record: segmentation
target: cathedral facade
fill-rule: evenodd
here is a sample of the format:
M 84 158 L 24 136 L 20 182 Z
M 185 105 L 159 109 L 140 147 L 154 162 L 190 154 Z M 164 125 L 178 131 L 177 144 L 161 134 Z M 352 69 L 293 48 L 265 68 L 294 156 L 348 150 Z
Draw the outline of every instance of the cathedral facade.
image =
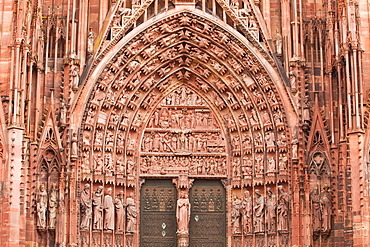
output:
M 321 246 L 370 246 L 369 178 L 370 164 L 369 149 L 370 83 L 369 0 L 67 0 L 0 1 L 2 25 L 0 31 L 0 151 L 0 245 L 8 247 L 101 247 L 154 247 Z

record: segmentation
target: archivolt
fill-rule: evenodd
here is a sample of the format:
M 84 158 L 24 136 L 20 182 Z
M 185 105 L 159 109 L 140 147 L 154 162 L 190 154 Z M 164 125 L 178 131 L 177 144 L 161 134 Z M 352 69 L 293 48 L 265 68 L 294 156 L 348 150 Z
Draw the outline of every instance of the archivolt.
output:
M 218 120 L 227 130 L 226 137 L 229 144 L 228 151 L 232 156 L 230 163 L 241 164 L 239 171 L 233 172 L 229 168 L 228 177 L 235 176 L 243 179 L 234 184 L 235 187 L 252 183 L 252 178 L 247 174 L 261 172 L 257 166 L 262 165 L 262 173 L 267 172 L 269 162 L 281 163 L 281 167 L 276 165 L 276 171 L 281 170 L 279 180 L 286 180 L 286 160 L 289 155 L 287 151 L 290 144 L 286 109 L 290 114 L 290 125 L 297 123 L 293 107 L 277 73 L 270 64 L 266 64 L 266 60 L 249 46 L 247 41 L 241 42 L 242 38 L 216 23 L 189 12 L 179 12 L 167 17 L 144 29 L 128 41 L 124 40 L 107 54 L 107 58 L 97 67 L 81 93 L 75 109 L 82 107 L 84 102 L 90 99 L 84 110 L 83 121 L 81 120 L 83 160 L 83 165 L 88 171 L 93 161 L 91 150 L 102 161 L 94 161 L 107 164 L 112 160 L 120 160 L 124 165 L 125 174 L 127 169 L 127 156 L 137 155 L 140 145 L 136 140 L 140 140 L 142 133 L 138 132 L 145 127 L 151 115 L 166 95 L 181 85 L 185 85 L 201 95 L 216 115 Z M 249 168 L 246 160 L 252 161 Z M 255 179 L 254 184 L 263 182 Z

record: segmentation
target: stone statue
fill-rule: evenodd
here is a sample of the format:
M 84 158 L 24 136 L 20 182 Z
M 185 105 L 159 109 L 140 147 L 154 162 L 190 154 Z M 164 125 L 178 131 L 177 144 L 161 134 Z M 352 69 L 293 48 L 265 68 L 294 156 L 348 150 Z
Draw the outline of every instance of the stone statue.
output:
M 71 82 L 72 90 L 76 91 L 78 89 L 80 77 L 79 74 L 79 70 L 78 66 L 73 66 L 71 73 Z
M 185 192 L 183 192 L 183 195 L 177 201 L 177 209 L 176 213 L 178 228 L 177 233 L 180 234 L 188 234 L 189 228 L 190 216 L 190 212 L 191 208 L 190 207 L 190 203 L 188 198 L 188 194 Z
M 267 187 L 266 209 L 266 215 L 267 227 L 267 231 L 272 232 L 276 231 L 276 206 L 277 208 L 276 201 L 276 197 L 270 187 Z
M 315 232 L 319 232 L 321 229 L 321 224 L 322 218 L 320 204 L 320 196 L 318 187 L 317 186 L 311 191 L 310 196 L 312 208 L 312 214 L 313 220 L 312 218 L 313 226 L 313 231 Z
M 75 131 L 72 135 L 72 141 L 71 152 L 71 156 L 76 157 L 78 157 L 78 139 L 77 134 Z
M 264 197 L 265 196 L 261 195 L 259 188 L 255 190 L 256 198 L 256 203 L 254 207 L 254 226 L 255 232 L 264 232 L 264 215 L 265 211 L 264 204 Z
M 114 212 L 115 207 L 112 196 L 112 188 L 108 188 L 106 192 L 107 193 L 104 197 L 104 201 L 103 205 L 105 213 L 104 222 L 104 230 L 114 230 L 114 222 L 115 210 Z
M 57 210 L 58 204 L 58 192 L 56 183 L 53 183 L 51 187 L 49 198 L 49 228 L 54 229 L 56 225 Z
M 320 203 L 322 219 L 322 231 L 325 232 L 329 232 L 331 229 L 331 225 L 332 205 L 332 198 L 329 187 L 328 185 L 325 185 L 320 195 Z
M 93 194 L 93 208 L 94 214 L 93 229 L 96 230 L 102 230 L 103 228 L 103 211 L 102 198 L 103 186 L 99 186 Z
M 90 194 L 90 186 L 89 184 L 85 184 L 83 190 L 81 194 L 81 200 L 80 205 L 81 219 L 80 228 L 83 230 L 87 230 L 89 229 L 92 216 L 92 202 Z
M 276 31 L 275 37 L 275 41 L 276 51 L 277 55 L 281 55 L 282 53 L 282 37 L 278 29 Z
M 296 71 L 291 71 L 289 72 L 289 76 L 291 87 L 294 91 L 296 89 L 296 85 L 297 75 Z
M 247 234 L 253 232 L 252 223 L 253 204 L 251 195 L 250 197 L 250 193 L 248 190 L 244 192 L 244 197 L 242 203 L 243 222 L 243 230 L 244 234 Z
M 233 234 L 240 234 L 241 232 L 240 226 L 241 214 L 242 203 L 240 199 L 239 200 L 235 194 L 234 196 L 234 200 L 232 203 L 231 217 L 232 221 L 232 230 Z
M 39 190 L 37 197 L 37 227 L 42 228 L 46 228 L 46 217 L 47 205 L 48 197 L 47 193 L 45 189 L 45 185 L 40 183 Z
M 132 192 L 131 192 L 126 200 L 127 206 L 127 227 L 126 232 L 129 233 L 134 233 L 135 231 L 136 223 L 137 211 L 135 201 L 136 200 L 132 197 L 134 196 Z
M 94 32 L 93 32 L 91 27 L 90 26 L 88 35 L 87 50 L 88 54 L 92 54 L 94 51 L 94 39 L 95 35 Z
M 64 97 L 61 101 L 60 112 L 60 119 L 59 119 L 61 124 L 63 125 L 66 124 L 67 120 L 67 108 L 65 102 L 65 101 Z
M 124 228 L 124 223 L 126 215 L 124 201 L 123 203 L 124 194 L 122 190 L 119 195 L 115 198 L 116 217 L 116 231 L 119 232 L 123 232 Z
M 278 231 L 287 231 L 288 229 L 288 211 L 289 207 L 288 206 L 289 200 L 288 193 L 284 191 L 284 189 L 282 185 L 279 185 L 278 188 L 278 204 L 277 208 L 278 220 L 277 227 Z

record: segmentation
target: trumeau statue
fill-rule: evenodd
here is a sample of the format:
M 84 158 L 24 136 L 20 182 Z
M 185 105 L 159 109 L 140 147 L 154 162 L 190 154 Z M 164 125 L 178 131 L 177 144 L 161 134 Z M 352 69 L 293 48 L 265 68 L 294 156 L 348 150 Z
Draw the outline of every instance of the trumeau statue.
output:
M 45 189 L 45 185 L 40 183 L 39 190 L 37 197 L 37 227 L 40 228 L 46 228 L 46 214 L 48 201 L 48 197 L 47 193 Z
M 191 207 L 190 209 L 190 204 L 187 193 L 184 192 L 182 196 L 177 201 L 177 209 L 176 213 L 178 229 L 177 232 L 179 234 L 188 234 L 189 230 L 190 215 Z
M 80 228 L 83 230 L 88 230 L 90 227 L 90 225 L 92 217 L 92 202 L 90 194 L 90 186 L 89 184 L 85 184 L 83 190 L 81 194 L 81 201 L 80 205 L 81 213 L 81 219 Z

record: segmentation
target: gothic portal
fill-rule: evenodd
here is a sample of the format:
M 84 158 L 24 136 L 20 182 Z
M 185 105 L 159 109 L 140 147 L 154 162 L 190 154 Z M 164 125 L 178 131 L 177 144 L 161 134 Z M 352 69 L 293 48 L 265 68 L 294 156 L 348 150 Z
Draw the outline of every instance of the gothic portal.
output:
M 0 132 L 1 159 L 0 174 L 2 246 L 159 247 L 316 246 L 365 246 L 369 245 L 368 166 L 368 117 L 366 93 L 370 88 L 364 81 L 370 70 L 368 51 L 370 47 L 360 30 L 370 25 L 365 13 L 367 0 L 348 1 L 264 0 L 149 0 L 143 1 L 112 0 L 24 1 L 20 0 L 5 6 L 12 9 L 13 24 L 6 22 L 12 31 L 1 31 L 4 42 L 2 64 L 10 64 L 8 70 L 2 68 L 0 120 L 3 127 Z

